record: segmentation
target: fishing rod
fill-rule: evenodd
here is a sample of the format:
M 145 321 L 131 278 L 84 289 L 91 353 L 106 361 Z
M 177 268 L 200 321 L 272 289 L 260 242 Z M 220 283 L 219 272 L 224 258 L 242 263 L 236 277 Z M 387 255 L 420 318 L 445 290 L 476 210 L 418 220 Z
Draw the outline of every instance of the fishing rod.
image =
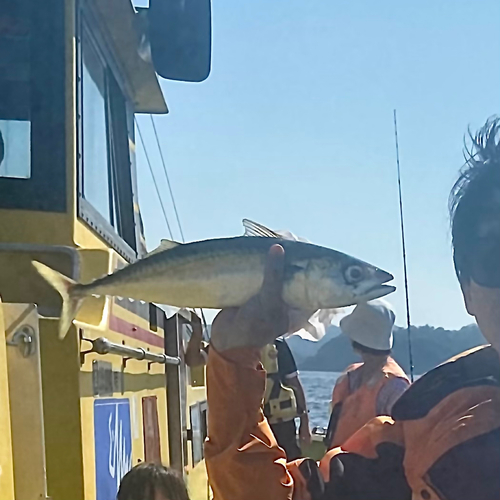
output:
M 406 247 L 403 208 L 401 181 L 401 176 L 399 152 L 397 121 L 397 116 L 396 109 L 394 109 L 394 121 L 395 143 L 396 153 L 397 173 L 399 197 L 400 221 L 401 233 L 402 249 L 404 273 L 406 308 L 407 329 L 410 371 L 411 382 L 414 383 L 414 369 L 411 335 L 411 328 L 410 309 L 409 296 L 408 279 Z

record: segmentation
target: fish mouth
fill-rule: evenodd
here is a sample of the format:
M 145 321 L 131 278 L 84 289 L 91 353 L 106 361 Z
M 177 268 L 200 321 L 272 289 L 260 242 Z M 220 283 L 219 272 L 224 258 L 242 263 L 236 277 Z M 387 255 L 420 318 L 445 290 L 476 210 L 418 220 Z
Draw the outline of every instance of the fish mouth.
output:
M 392 293 L 397 290 L 395 286 L 382 284 L 381 285 L 377 285 L 373 287 L 366 291 L 364 295 L 368 297 L 368 300 L 372 300 L 383 297 Z
M 386 284 L 394 279 L 393 275 L 385 271 L 378 269 L 376 269 L 371 280 L 371 286 L 369 286 L 360 291 L 359 296 L 363 296 L 364 300 L 372 300 L 383 297 L 392 293 L 396 290 L 395 286 Z
M 387 272 L 380 269 L 376 269 L 373 278 L 378 281 L 381 285 L 393 280 L 394 276 L 391 274 Z

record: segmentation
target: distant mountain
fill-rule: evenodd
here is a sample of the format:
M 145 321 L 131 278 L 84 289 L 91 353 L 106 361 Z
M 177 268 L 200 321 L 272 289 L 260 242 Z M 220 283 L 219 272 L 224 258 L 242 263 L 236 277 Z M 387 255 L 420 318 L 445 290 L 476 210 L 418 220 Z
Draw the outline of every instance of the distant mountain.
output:
M 327 330 L 324 337 L 319 341 L 316 342 L 303 339 L 301 337 L 294 335 L 286 339 L 291 350 L 298 365 L 315 355 L 321 348 L 331 340 L 339 335 L 341 332 L 337 326 L 331 325 Z
M 419 327 L 412 327 L 411 332 L 412 348 L 415 373 L 421 374 L 465 350 L 487 343 L 476 325 L 469 325 L 457 331 L 451 331 L 426 325 Z M 341 372 L 349 365 L 360 360 L 353 353 L 349 339 L 343 335 L 337 335 L 323 343 L 317 342 L 318 347 L 315 351 L 310 347 L 303 344 L 292 349 L 296 358 L 299 369 L 306 371 L 330 371 Z M 409 373 L 409 361 L 408 342 L 406 330 L 398 328 L 395 330 L 393 356 L 404 369 Z M 289 342 L 293 341 L 298 344 L 292 337 Z M 306 351 L 313 353 L 306 355 Z

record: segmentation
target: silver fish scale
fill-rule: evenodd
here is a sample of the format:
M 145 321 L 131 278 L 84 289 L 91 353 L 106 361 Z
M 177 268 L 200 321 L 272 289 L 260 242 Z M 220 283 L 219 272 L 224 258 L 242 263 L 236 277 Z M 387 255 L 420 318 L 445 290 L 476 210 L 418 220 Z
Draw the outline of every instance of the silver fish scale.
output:
M 137 262 L 136 267 L 140 267 L 178 258 L 184 259 L 195 258 L 209 254 L 232 254 L 237 253 L 246 254 L 255 252 L 268 254 L 267 253 L 273 244 L 280 244 L 285 250 L 285 260 L 302 260 L 318 258 L 329 258 L 334 259 L 338 262 L 347 261 L 352 264 L 353 258 L 337 251 L 308 243 L 280 239 L 248 236 L 241 237 L 226 238 L 206 240 L 185 244 L 179 244 L 179 246 L 149 256 Z
M 324 259 L 334 261 L 337 267 L 342 268 L 346 265 L 351 265 L 358 260 L 341 252 L 308 243 L 274 238 L 243 236 L 237 237 L 205 240 L 184 244 L 150 255 L 134 263 L 85 285 L 77 285 L 77 289 L 82 292 L 88 288 L 96 289 L 102 285 L 108 286 L 136 278 L 156 275 L 167 267 L 173 267 L 180 264 L 186 267 L 195 263 L 209 262 L 213 258 L 218 260 L 227 256 L 235 257 L 239 254 L 243 258 L 252 254 L 266 255 L 273 244 L 281 244 L 285 250 L 285 265 L 300 261 L 307 261 L 315 259 Z M 286 273 L 288 278 L 293 274 L 293 270 L 289 268 Z

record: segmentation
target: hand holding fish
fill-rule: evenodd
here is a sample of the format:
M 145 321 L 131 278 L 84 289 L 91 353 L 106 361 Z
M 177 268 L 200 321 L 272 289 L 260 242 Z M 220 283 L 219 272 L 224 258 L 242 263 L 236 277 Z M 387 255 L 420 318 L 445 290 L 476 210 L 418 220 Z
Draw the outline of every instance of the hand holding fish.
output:
M 283 247 L 279 245 L 273 245 L 270 249 L 267 257 L 263 284 L 259 293 L 249 300 L 242 307 L 223 309 L 216 317 L 213 322 L 211 334 L 211 342 L 219 352 L 240 347 L 262 347 L 288 331 L 288 307 L 282 299 L 282 294 L 284 282 L 285 256 Z

